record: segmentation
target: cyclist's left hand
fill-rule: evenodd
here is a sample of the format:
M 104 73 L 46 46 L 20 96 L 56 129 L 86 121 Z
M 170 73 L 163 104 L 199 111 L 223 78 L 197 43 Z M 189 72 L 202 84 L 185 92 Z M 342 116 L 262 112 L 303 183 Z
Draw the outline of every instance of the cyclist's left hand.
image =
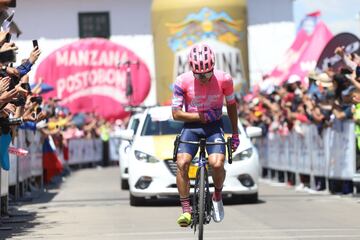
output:
M 232 151 L 235 152 L 238 147 L 240 143 L 239 136 L 239 134 L 235 133 L 237 134 L 232 134 Z
M 200 118 L 202 123 L 208 123 L 216 121 L 220 119 L 222 115 L 222 110 L 220 109 L 209 109 L 209 110 L 201 112 L 199 112 Z

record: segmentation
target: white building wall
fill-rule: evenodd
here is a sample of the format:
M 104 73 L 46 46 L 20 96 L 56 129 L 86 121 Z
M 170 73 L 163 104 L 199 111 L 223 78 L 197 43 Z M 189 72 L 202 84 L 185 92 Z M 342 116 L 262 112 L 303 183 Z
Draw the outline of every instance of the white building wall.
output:
M 78 13 L 83 12 L 99 12 L 108 11 L 110 16 L 110 31 L 111 35 L 122 35 L 151 34 L 151 0 L 17 0 L 17 6 L 14 19 L 23 32 L 19 39 L 22 40 L 28 40 L 41 38 L 54 39 L 75 38 L 79 37 Z

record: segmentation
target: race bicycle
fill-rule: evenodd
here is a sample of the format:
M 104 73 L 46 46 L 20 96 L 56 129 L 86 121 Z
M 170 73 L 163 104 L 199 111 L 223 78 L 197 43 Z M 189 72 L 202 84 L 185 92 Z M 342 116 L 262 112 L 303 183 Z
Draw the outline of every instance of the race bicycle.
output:
M 232 162 L 231 137 L 228 137 L 227 142 L 206 142 L 206 138 L 201 138 L 199 142 L 193 141 L 186 141 L 180 140 L 180 135 L 178 135 L 174 143 L 174 149 L 173 160 L 176 161 L 179 144 L 182 143 L 198 145 L 200 148 L 199 156 L 197 164 L 198 164 L 198 168 L 196 174 L 193 197 L 192 206 L 192 221 L 191 226 L 194 230 L 195 235 L 198 225 L 198 239 L 201 240 L 203 239 L 204 225 L 210 223 L 213 209 L 209 185 L 207 163 L 207 159 L 205 156 L 205 152 L 206 146 L 213 145 L 226 145 L 228 153 L 228 161 L 230 165 Z

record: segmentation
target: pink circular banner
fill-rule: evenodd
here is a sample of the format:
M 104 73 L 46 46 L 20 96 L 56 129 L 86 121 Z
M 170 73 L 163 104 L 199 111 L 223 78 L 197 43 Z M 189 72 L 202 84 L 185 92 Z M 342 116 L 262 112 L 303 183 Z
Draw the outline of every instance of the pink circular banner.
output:
M 148 68 L 144 62 L 140 60 L 138 56 L 128 49 L 105 39 L 95 38 L 83 39 L 63 47 L 55 51 L 42 61 L 37 70 L 35 79 L 43 78 L 43 82 L 53 86 L 55 90 L 46 94 L 46 97 L 56 97 L 62 99 L 61 104 L 68 107 L 73 113 L 82 112 L 95 112 L 108 119 L 125 118 L 128 114 L 124 110 L 124 106 L 129 105 L 138 105 L 142 103 L 148 94 L 150 89 L 151 80 Z

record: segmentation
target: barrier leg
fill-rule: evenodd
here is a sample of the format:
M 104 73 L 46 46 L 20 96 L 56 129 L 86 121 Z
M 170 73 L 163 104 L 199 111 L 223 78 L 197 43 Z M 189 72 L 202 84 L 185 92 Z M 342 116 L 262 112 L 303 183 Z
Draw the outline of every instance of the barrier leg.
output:
M 302 183 L 300 179 L 300 175 L 297 171 L 295 174 L 295 185 L 300 185 Z
M 41 175 L 39 179 L 38 177 L 38 182 L 42 193 L 43 191 L 44 193 L 44 182 L 43 175 Z
M 1 216 L 8 216 L 8 195 L 7 195 L 3 197 L 1 197 Z
M 279 179 L 278 176 L 278 171 L 273 169 L 271 169 L 271 180 L 278 179 Z
M 353 181 L 353 194 L 355 197 L 358 193 L 358 185 L 359 183 L 355 181 Z
M 330 192 L 329 185 L 329 180 L 327 176 L 323 177 L 325 178 L 324 182 L 325 180 L 325 191 L 329 193 Z
M 24 182 L 19 182 L 19 199 L 23 197 L 24 193 L 24 188 L 23 185 L 24 187 Z
M 20 189 L 19 174 L 19 160 L 17 156 L 16 161 L 16 177 L 15 192 L 14 200 L 17 201 L 19 200 L 20 196 Z
M 283 171 L 278 170 L 277 173 L 277 181 L 281 183 L 283 183 L 285 178 L 285 172 Z
M 312 174 L 309 175 L 310 179 L 310 188 L 314 190 L 316 190 L 315 176 Z
M 287 186 L 289 182 L 288 173 L 287 171 L 284 171 L 284 181 Z

